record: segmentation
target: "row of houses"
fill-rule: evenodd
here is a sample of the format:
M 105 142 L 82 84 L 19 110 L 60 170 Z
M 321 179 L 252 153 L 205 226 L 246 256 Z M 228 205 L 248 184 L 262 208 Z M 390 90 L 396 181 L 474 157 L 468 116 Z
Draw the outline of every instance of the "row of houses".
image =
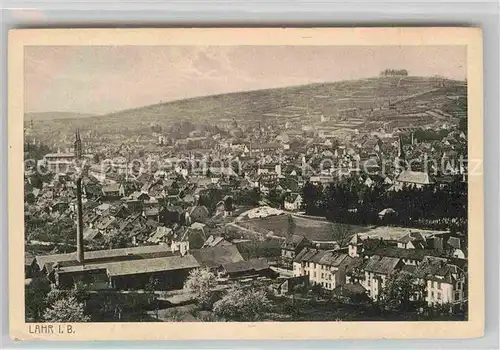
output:
M 282 260 L 291 264 L 294 277 L 306 277 L 309 283 L 330 291 L 345 287 L 367 296 L 373 300 L 378 300 L 390 276 L 403 273 L 409 274 L 414 277 L 414 283 L 418 283 L 424 286 L 425 301 L 430 305 L 451 303 L 455 304 L 464 302 L 467 298 L 467 260 L 453 255 L 443 254 L 443 250 L 433 249 L 423 246 L 422 239 L 408 235 L 401 238 L 396 245 L 381 244 L 379 239 L 359 239 L 358 235 L 354 235 L 351 241 L 345 249 L 326 250 L 319 249 L 303 236 L 294 235 L 287 238 L 282 246 Z

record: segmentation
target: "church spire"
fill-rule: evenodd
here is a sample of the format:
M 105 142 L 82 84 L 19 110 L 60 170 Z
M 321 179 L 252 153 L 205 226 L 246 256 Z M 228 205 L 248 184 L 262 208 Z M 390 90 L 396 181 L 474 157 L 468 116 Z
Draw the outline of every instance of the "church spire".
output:
M 406 170 L 407 165 L 406 160 L 406 158 L 403 145 L 403 141 L 401 135 L 399 136 L 398 145 L 398 154 L 396 158 L 396 165 L 399 169 L 400 170 Z
M 82 156 L 82 143 L 81 141 L 79 129 L 77 129 L 75 134 L 75 138 L 74 147 L 75 158 L 80 159 Z
M 401 159 L 405 159 L 405 155 L 404 153 L 402 137 L 400 136 L 399 135 L 398 144 L 398 158 Z

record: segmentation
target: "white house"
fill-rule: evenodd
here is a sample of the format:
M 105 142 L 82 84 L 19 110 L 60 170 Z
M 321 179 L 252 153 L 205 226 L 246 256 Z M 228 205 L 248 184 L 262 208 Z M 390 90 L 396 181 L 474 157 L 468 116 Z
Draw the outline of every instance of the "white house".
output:
M 285 210 L 294 211 L 298 211 L 301 207 L 303 200 L 302 196 L 300 194 L 296 193 L 289 193 L 291 194 L 287 194 L 285 198 L 284 205 Z
M 346 254 L 337 252 L 327 251 L 310 248 L 304 248 L 295 258 L 293 262 L 293 271 L 294 277 L 303 276 L 308 276 L 311 284 L 320 285 L 323 289 L 332 290 L 341 285 L 345 285 L 345 271 L 347 266 L 352 259 Z
M 416 277 L 425 282 L 425 299 L 428 305 L 443 304 L 454 304 L 463 302 L 467 298 L 466 274 L 464 270 L 456 265 L 450 263 L 444 258 L 426 256 L 415 272 Z
M 369 297 L 374 300 L 377 300 L 380 294 L 383 289 L 390 274 L 401 269 L 404 265 L 403 261 L 398 258 L 389 257 L 374 255 L 369 258 L 364 269 L 365 275 L 364 280 L 360 283 L 368 292 Z

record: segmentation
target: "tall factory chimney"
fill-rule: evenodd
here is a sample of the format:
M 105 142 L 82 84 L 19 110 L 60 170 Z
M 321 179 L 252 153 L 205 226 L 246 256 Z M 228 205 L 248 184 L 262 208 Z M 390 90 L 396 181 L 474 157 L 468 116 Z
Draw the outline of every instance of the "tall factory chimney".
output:
M 83 224 L 82 192 L 83 162 L 81 162 L 82 154 L 82 147 L 79 130 L 77 129 L 75 137 L 74 149 L 75 155 L 75 164 L 77 165 L 76 172 L 76 188 L 77 210 L 77 261 L 83 264 L 84 260 L 83 232 L 84 229 Z

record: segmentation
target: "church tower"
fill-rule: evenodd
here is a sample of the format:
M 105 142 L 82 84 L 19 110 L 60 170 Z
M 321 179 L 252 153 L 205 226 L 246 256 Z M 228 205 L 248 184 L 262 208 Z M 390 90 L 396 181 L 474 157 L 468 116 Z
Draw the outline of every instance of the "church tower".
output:
M 402 138 L 403 137 L 399 136 L 398 143 L 398 154 L 395 161 L 395 165 L 397 168 L 397 170 L 406 170 L 407 166 L 406 160 L 406 156 L 404 150 Z
M 82 157 L 82 144 L 79 131 L 77 128 L 75 135 L 74 150 L 74 154 L 76 159 L 81 159 Z

